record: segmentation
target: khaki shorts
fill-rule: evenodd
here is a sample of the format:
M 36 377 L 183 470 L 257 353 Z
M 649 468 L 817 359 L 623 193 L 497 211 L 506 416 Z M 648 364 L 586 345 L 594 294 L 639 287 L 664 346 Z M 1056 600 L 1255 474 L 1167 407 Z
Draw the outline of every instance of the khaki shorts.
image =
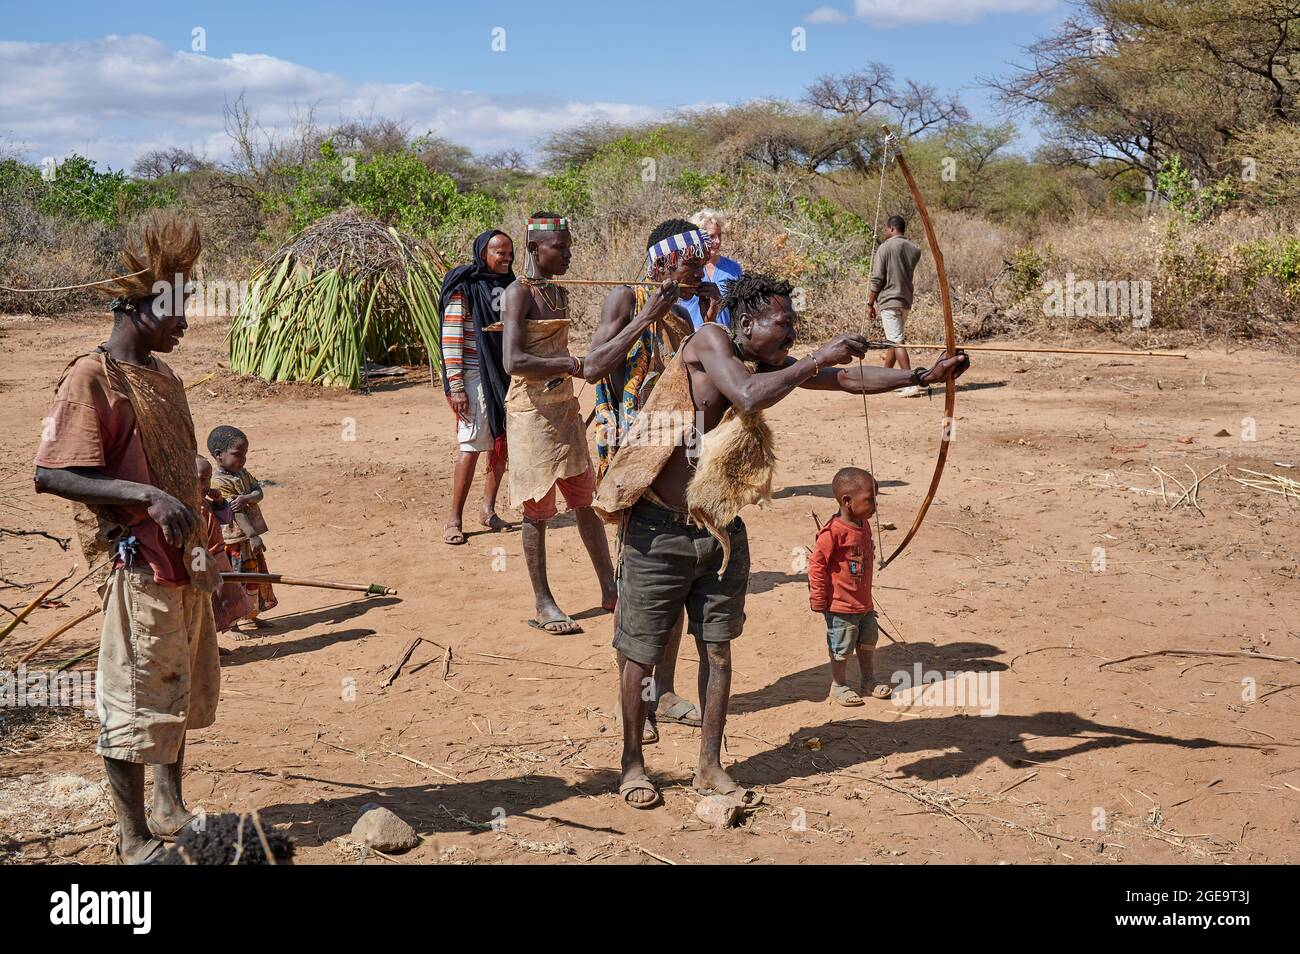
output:
M 904 343 L 906 339 L 905 330 L 905 323 L 908 313 L 908 309 L 885 308 L 879 311 L 879 316 L 882 323 L 886 340 L 898 344 Z
M 717 578 L 722 559 L 722 546 L 704 529 L 685 522 L 685 518 L 642 500 L 632 506 L 623 537 L 618 570 L 618 596 L 613 647 L 627 658 L 646 666 L 660 663 L 669 637 L 685 609 L 690 634 L 707 643 L 729 642 L 743 632 L 750 561 L 747 531 L 739 517 L 730 526 L 732 554 L 722 579 Z
M 101 756 L 135 763 L 170 764 L 177 760 L 187 729 L 202 728 L 215 723 L 220 683 L 219 655 L 210 595 L 193 586 L 173 586 L 157 583 L 149 566 L 142 561 L 138 567 L 114 569 L 106 584 L 103 601 L 104 613 L 97 677 L 96 706 L 101 728 L 95 752 Z
M 484 452 L 493 450 L 494 439 L 491 433 L 484 390 L 478 370 L 466 368 L 463 373 L 463 379 L 468 405 L 465 418 L 457 417 L 457 437 L 460 452 Z

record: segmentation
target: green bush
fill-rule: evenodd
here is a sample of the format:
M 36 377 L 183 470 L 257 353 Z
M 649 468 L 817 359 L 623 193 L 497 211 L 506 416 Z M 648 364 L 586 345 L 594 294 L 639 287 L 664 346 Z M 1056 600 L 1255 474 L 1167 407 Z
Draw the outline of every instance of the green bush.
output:
M 1201 186 L 1183 164 L 1180 156 L 1176 154 L 1162 165 L 1157 175 L 1157 188 L 1183 220 L 1192 224 L 1198 223 L 1225 209 L 1236 195 L 1235 184 L 1229 176 L 1207 186 Z
M 557 174 L 545 177 L 542 182 L 545 197 L 542 203 L 546 209 L 568 217 L 580 217 L 590 213 L 592 205 L 589 183 L 585 171 L 580 167 L 570 167 Z
M 1026 244 L 1016 249 L 1011 260 L 1008 286 L 1011 292 L 1011 303 L 1014 304 L 1041 290 L 1048 265 L 1046 257 L 1038 252 L 1032 245 Z
M 1253 241 L 1239 246 L 1245 266 L 1244 277 L 1251 288 L 1264 276 L 1272 278 L 1288 296 L 1300 296 L 1300 238 L 1287 236 Z
M 407 151 L 378 153 L 369 158 L 342 155 L 331 141 L 321 144 L 319 158 L 287 173 L 291 184 L 285 190 L 261 194 L 267 213 L 285 213 L 290 230 L 297 232 L 326 215 L 348 206 L 356 206 L 385 224 L 425 237 L 486 229 L 498 218 L 500 210 L 495 199 L 478 192 L 460 193 L 450 176 L 430 171 L 415 153 Z
M 169 189 L 130 179 L 124 171 L 99 171 L 93 161 L 74 154 L 54 167 L 52 176 L 47 179 L 39 167 L 8 159 L 0 163 L 0 192 L 7 202 L 31 202 L 43 214 L 96 223 L 112 227 L 124 223 L 148 208 L 176 204 L 176 195 Z

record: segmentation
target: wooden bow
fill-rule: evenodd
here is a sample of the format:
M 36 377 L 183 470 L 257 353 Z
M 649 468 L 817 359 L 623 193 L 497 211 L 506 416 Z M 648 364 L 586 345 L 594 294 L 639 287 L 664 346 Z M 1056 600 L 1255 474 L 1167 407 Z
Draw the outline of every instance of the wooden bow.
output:
M 900 149 L 896 156 L 898 165 L 907 183 L 922 223 L 935 265 L 943 311 L 945 332 L 945 352 L 948 357 L 954 357 L 956 353 L 955 332 L 950 293 L 943 256 L 927 209 L 915 180 Z M 881 570 L 900 555 L 918 531 L 936 494 L 946 462 L 953 428 L 955 401 L 955 382 L 950 376 L 945 382 L 945 396 L 944 417 L 940 446 L 934 470 L 926 496 L 907 534 L 891 555 L 880 563 Z M 882 126 L 886 135 L 886 148 L 893 135 L 888 126 Z

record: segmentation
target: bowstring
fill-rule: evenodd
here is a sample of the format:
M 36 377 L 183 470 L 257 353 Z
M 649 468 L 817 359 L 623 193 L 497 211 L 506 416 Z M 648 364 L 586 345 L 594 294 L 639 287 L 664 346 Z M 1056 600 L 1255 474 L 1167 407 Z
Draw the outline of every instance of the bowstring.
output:
M 869 257 L 870 267 L 874 267 L 874 257 L 877 247 L 880 212 L 882 207 L 886 168 L 892 134 L 887 134 L 883 144 L 875 216 L 873 223 L 871 253 Z M 869 467 L 879 491 L 879 481 L 876 475 L 867 398 L 865 388 L 861 393 L 868 446 Z M 877 496 L 876 506 L 874 515 L 876 527 L 876 538 L 878 542 L 877 561 L 883 567 L 885 545 L 880 524 L 880 501 Z M 863 358 L 859 357 L 858 362 L 860 383 L 864 380 Z

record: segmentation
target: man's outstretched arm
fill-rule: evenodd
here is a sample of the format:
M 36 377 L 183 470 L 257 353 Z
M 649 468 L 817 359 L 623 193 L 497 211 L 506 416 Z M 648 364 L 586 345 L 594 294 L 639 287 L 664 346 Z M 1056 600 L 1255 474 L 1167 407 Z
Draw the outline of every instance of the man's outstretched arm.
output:
M 969 356 L 962 351 L 952 358 L 944 357 L 915 380 L 911 370 L 863 365 L 844 368 L 828 368 L 804 382 L 801 386 L 808 389 L 823 390 L 836 390 L 854 394 L 878 394 L 900 389 L 914 384 L 933 385 L 942 383 L 950 377 L 956 379 L 969 368 Z
M 695 356 L 719 391 L 742 413 L 748 414 L 773 406 L 806 382 L 829 372 L 828 366 L 845 363 L 853 358 L 866 355 L 867 340 L 860 335 L 841 335 L 823 345 L 811 354 L 801 359 L 789 359 L 780 368 L 765 369 L 763 373 L 753 374 L 734 353 L 727 332 L 719 326 L 705 324 L 693 339 Z

